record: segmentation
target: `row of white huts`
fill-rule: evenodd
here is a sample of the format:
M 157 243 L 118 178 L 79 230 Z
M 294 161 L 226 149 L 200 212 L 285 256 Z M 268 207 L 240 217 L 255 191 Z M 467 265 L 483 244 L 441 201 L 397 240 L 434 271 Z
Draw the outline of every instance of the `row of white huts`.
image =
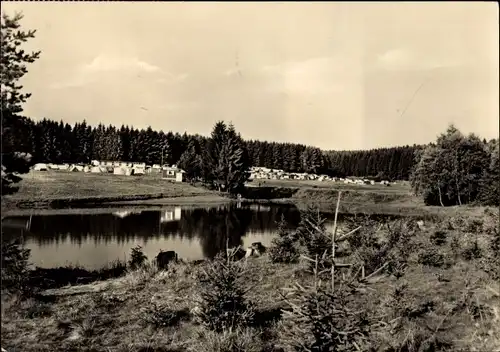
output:
M 33 171 L 47 171 L 52 170 L 74 172 L 97 173 L 110 173 L 115 175 L 136 176 L 154 173 L 162 173 L 163 178 L 172 180 L 178 182 L 182 182 L 184 171 L 176 167 L 176 165 L 168 166 L 161 166 L 158 164 L 146 165 L 146 163 L 136 162 L 121 162 L 101 161 L 93 160 L 90 165 L 74 164 L 51 164 L 41 163 L 35 164 L 32 168 Z
M 250 180 L 282 180 L 280 179 L 287 180 L 287 179 L 294 180 L 310 180 L 323 181 L 342 182 L 346 184 L 373 185 L 377 183 L 373 180 L 364 179 L 346 178 L 340 178 L 332 177 L 325 175 L 321 175 L 305 173 L 292 173 L 277 169 L 271 169 L 263 167 L 252 167 L 250 170 Z M 379 182 L 381 184 L 390 185 L 389 181 L 384 180 Z

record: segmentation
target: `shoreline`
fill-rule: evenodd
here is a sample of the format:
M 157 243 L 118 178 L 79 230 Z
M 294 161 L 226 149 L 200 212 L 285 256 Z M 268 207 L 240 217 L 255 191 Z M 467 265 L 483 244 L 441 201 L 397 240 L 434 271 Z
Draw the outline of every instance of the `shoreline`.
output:
M 35 215 L 45 215 L 58 214 L 62 215 L 77 214 L 99 214 L 128 209 L 151 211 L 158 211 L 167 207 L 178 206 L 185 208 L 197 208 L 207 206 L 213 206 L 235 204 L 255 204 L 295 206 L 300 210 L 304 209 L 311 205 L 317 205 L 321 212 L 329 214 L 335 212 L 335 204 L 330 201 L 299 198 L 292 197 L 288 198 L 264 199 L 242 199 L 238 201 L 228 197 L 213 194 L 211 195 L 179 196 L 160 197 L 162 195 L 140 195 L 136 197 L 132 196 L 126 196 L 127 200 L 122 197 L 86 197 L 51 199 L 36 202 L 19 199 L 15 205 L 2 203 L 2 218 Z M 395 216 L 403 216 L 429 218 L 440 218 L 444 216 L 452 216 L 460 214 L 476 217 L 481 216 L 487 207 L 475 206 L 443 207 L 401 204 L 389 202 L 385 203 L 355 202 L 343 201 L 339 210 L 339 214 L 357 214 Z M 20 207 L 16 204 L 23 203 L 32 203 L 33 207 Z
M 226 204 L 234 200 L 217 195 L 174 196 L 166 197 L 161 197 L 161 195 L 151 195 L 148 199 L 146 194 L 135 197 L 131 196 L 127 196 L 128 200 L 122 199 L 125 197 L 104 197 L 102 200 L 96 197 L 78 197 L 69 199 L 65 198 L 43 200 L 37 203 L 27 200 L 18 200 L 9 204 L 2 203 L 2 219 L 7 217 L 29 215 L 42 215 L 48 213 L 68 214 L 81 213 L 93 214 L 97 213 L 108 212 L 112 210 L 121 210 L 125 208 L 137 209 L 136 208 L 160 209 L 166 206 L 196 206 Z M 31 207 L 19 207 L 18 203 L 29 203 L 35 205 Z M 65 206 L 51 206 L 51 204 L 58 205 L 62 203 Z

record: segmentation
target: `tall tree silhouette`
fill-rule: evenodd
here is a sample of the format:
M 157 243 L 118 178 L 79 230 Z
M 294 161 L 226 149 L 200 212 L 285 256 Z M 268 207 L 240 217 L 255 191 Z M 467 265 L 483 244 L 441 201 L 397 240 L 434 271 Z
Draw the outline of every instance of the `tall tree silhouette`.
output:
M 17 142 L 16 134 L 21 134 L 25 131 L 26 119 L 18 115 L 23 111 L 22 106 L 31 94 L 22 92 L 23 87 L 18 82 L 28 71 L 26 66 L 38 60 L 41 51 L 26 53 L 22 48 L 23 43 L 35 37 L 36 30 L 22 31 L 20 22 L 23 17 L 21 13 L 11 17 L 4 13 L 1 20 L 0 71 L 1 95 L 2 137 L 2 168 L 1 172 L 2 182 L 2 195 L 10 194 L 15 192 L 19 189 L 16 185 L 21 179 L 18 174 L 28 173 L 32 156 L 25 152 L 20 151 Z

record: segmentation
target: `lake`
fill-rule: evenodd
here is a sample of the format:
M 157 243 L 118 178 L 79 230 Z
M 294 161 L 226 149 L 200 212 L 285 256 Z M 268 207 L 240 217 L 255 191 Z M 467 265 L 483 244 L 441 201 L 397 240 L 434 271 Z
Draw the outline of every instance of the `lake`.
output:
M 21 236 L 27 248 L 31 249 L 31 261 L 34 265 L 45 268 L 50 268 L 68 265 L 79 265 L 89 269 L 98 269 L 116 260 L 128 260 L 131 248 L 137 245 L 141 245 L 145 254 L 152 260 L 161 250 L 175 250 L 181 258 L 189 260 L 215 257 L 218 252 L 225 249 L 227 240 L 230 247 L 248 246 L 253 242 L 261 242 L 267 247 L 277 232 L 277 223 L 283 216 L 290 226 L 296 227 L 300 220 L 300 213 L 295 206 L 246 204 L 248 205 L 230 205 L 207 208 L 191 208 L 173 207 L 160 210 L 124 210 L 88 215 L 65 215 L 59 214 L 4 218 L 2 224 L 3 235 L 9 236 Z M 326 228 L 333 226 L 331 220 Z

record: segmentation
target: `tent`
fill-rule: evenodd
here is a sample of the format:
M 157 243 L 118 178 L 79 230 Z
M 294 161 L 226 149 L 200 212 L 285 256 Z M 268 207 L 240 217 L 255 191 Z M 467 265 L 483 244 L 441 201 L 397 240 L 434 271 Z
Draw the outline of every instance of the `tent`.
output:
M 143 168 L 138 167 L 134 167 L 133 169 L 132 167 L 132 171 L 131 174 L 134 175 L 144 175 L 145 173 L 145 169 Z
M 69 169 L 70 172 L 80 172 L 84 171 L 84 167 L 79 165 L 72 165 Z
M 93 173 L 103 173 L 107 172 L 107 169 L 103 167 L 97 166 L 93 166 L 95 167 L 91 167 L 90 172 Z
M 127 167 L 115 167 L 113 171 L 113 174 L 118 175 L 127 175 L 127 176 L 131 175 L 131 169 Z
M 33 168 L 34 171 L 48 171 L 48 168 L 46 164 L 42 163 L 37 163 L 39 164 L 35 164 Z
M 146 163 L 142 162 L 133 162 L 132 161 L 131 166 L 135 168 L 140 168 L 145 169 L 146 167 Z

